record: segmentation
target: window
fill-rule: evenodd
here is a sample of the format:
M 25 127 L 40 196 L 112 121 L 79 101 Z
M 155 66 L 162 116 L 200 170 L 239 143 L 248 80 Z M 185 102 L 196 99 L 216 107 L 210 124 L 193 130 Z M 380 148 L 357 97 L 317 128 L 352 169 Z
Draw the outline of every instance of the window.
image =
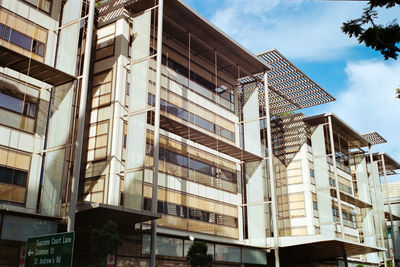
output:
M 218 261 L 237 262 L 241 262 L 241 251 L 240 247 L 229 246 L 217 244 L 215 246 L 215 260 Z
M 92 102 L 90 120 L 89 136 L 87 157 L 87 161 L 96 161 L 105 159 L 107 156 L 109 125 L 109 121 L 112 115 L 111 100 L 111 95 L 113 71 L 112 70 L 108 70 L 94 75 L 92 85 Z
M 90 125 L 89 132 L 88 149 L 87 160 L 90 161 L 94 161 L 103 159 L 107 157 L 108 136 L 109 124 L 109 120 L 108 120 L 97 123 L 94 123 Z
M 183 257 L 183 239 L 173 238 L 161 236 L 157 235 L 156 239 L 157 247 L 157 255 L 171 256 L 178 257 Z M 145 254 L 150 254 L 150 235 L 143 235 L 142 244 L 142 253 Z
M 36 101 L 38 101 L 26 95 L 20 94 L 13 91 L 2 89 L 0 89 L 0 123 L 7 126 L 18 129 L 33 133 L 35 126 L 35 121 L 37 114 L 38 105 Z
M 131 75 L 130 71 L 127 71 L 126 74 L 126 80 L 125 97 L 125 107 L 129 107 L 130 103 L 130 99 L 131 83 L 130 85 L 131 79 Z
M 52 0 L 23 0 L 26 2 L 43 11 L 47 13 L 49 13 L 51 12 Z
M 114 55 L 114 44 L 115 42 L 114 33 L 104 37 L 99 38 L 97 41 L 96 49 L 95 60 L 100 60 Z
M 36 54 L 42 57 L 44 56 L 45 46 L 45 44 L 26 35 L 20 32 L 5 25 L 1 24 L 0 25 L 0 39 L 2 39 L 20 47 L 26 50 L 31 51 Z
M 92 202 L 103 203 L 104 197 L 104 193 L 103 195 L 105 184 L 105 175 L 101 175 L 103 176 L 95 177 L 85 178 L 84 193 L 84 200 Z
M 95 108 L 111 104 L 112 77 L 113 74 L 112 71 L 108 71 L 100 74 L 96 74 L 94 77 L 93 81 L 92 96 L 92 108 Z
M 25 199 L 26 189 L 28 181 L 28 175 L 30 164 L 30 157 L 29 155 L 12 150 L 4 148 L 0 148 L 0 200 L 8 201 L 22 204 L 25 203 Z
M 23 115 L 25 115 L 29 117 L 34 118 L 36 117 L 37 107 L 37 103 L 36 103 L 31 100 L 27 99 L 23 100 L 24 96 L 22 95 L 14 94 L 11 92 L 1 92 L 0 90 L 0 107 L 3 108 L 7 109 L 11 111 L 17 112 Z
M 0 183 L 3 183 L 15 185 L 24 187 L 26 186 L 27 178 L 27 172 L 9 168 L 7 167 L 0 166 Z

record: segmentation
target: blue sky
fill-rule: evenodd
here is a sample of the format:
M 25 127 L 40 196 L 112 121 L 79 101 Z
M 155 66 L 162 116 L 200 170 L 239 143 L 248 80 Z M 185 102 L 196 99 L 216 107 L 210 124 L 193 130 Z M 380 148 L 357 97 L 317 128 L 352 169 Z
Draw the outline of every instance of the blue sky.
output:
M 333 112 L 360 133 L 376 131 L 387 140 L 387 144 L 373 146 L 373 152 L 386 152 L 400 163 L 400 100 L 395 99 L 395 90 L 400 84 L 400 59 L 385 61 L 380 54 L 359 44 L 354 38 L 350 39 L 340 31 L 342 22 L 359 17 L 366 3 L 357 1 L 322 1 L 300 0 L 185 0 L 190 6 L 245 47 L 255 54 L 275 48 L 279 51 L 317 83 L 337 99 L 335 102 L 304 110 L 305 114 L 312 115 L 327 112 Z M 400 14 L 400 7 L 379 10 L 379 22 L 385 24 Z M 400 175 L 389 177 L 389 181 L 400 181 Z

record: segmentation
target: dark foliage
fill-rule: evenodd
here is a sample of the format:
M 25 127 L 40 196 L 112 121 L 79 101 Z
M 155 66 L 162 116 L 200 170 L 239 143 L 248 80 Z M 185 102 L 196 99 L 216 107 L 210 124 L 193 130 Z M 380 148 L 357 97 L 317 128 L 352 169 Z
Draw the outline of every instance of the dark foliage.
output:
M 379 52 L 384 56 L 385 60 L 389 58 L 397 59 L 400 51 L 400 27 L 396 19 L 386 25 L 376 24 L 375 21 L 379 15 L 375 9 L 379 7 L 384 8 L 391 8 L 397 5 L 400 5 L 400 0 L 370 0 L 361 17 L 356 19 L 345 22 L 342 27 L 342 31 L 351 37 L 355 37 L 361 43 L 363 43 L 367 46 Z
M 211 267 L 213 259 L 211 254 L 207 254 L 207 246 L 205 242 L 199 241 L 194 241 L 192 245 L 190 247 L 186 258 L 188 263 L 191 267 Z
M 110 220 L 100 228 L 94 228 L 91 232 L 91 238 L 90 242 L 91 246 L 91 253 L 95 256 L 98 263 L 105 262 L 108 254 L 112 254 L 123 244 L 123 240 L 119 237 L 117 224 L 113 221 Z

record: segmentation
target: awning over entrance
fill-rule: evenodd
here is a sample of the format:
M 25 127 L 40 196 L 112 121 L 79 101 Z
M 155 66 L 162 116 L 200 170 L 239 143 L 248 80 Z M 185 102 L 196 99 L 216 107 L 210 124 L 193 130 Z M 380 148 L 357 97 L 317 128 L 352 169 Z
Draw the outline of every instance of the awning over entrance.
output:
M 280 247 L 281 258 L 285 260 L 285 264 L 296 263 L 301 263 L 326 260 L 333 260 L 342 257 L 348 257 L 377 252 L 385 251 L 385 249 L 343 240 L 335 238 L 330 239 L 318 238 L 322 235 L 317 236 L 308 236 L 290 237 L 291 241 L 286 243 L 289 245 Z
M 161 218 L 161 214 L 155 214 L 149 211 L 143 210 L 137 210 L 111 205 L 100 203 L 89 202 L 85 201 L 80 201 L 77 206 L 76 225 L 78 231 L 83 230 L 87 227 L 104 225 L 108 220 L 112 220 L 118 223 L 118 227 L 123 231 L 130 230 L 132 231 L 134 227 L 134 224 L 151 220 Z
M 30 58 L 24 55 L 14 51 L 6 47 L 0 45 L 0 67 L 6 67 L 31 77 L 54 86 L 61 85 L 75 80 L 76 78 L 68 74 L 46 64 Z

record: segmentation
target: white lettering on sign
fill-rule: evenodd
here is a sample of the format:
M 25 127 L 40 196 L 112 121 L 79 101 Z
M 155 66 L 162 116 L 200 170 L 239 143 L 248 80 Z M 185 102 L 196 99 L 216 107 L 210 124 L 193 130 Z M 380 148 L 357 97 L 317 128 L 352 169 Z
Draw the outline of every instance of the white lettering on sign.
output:
M 71 237 L 67 237 L 63 236 L 63 244 L 71 243 L 72 242 L 72 238 Z
M 62 259 L 61 256 L 55 256 L 57 257 L 43 258 L 38 258 L 40 259 L 35 258 L 34 260 L 34 264 L 48 265 L 51 264 L 60 264 Z
M 53 238 L 51 239 L 51 243 L 52 245 L 61 244 L 61 240 L 62 242 L 61 237 L 57 238 Z
M 53 262 L 52 263 L 52 258 L 40 258 L 39 260 L 39 264 L 52 264 Z
M 36 246 L 40 247 L 41 246 L 51 245 L 50 244 L 50 240 L 37 240 L 36 242 Z
M 49 254 L 49 250 L 47 249 L 36 249 L 35 252 L 35 256 L 40 255 L 45 255 Z

